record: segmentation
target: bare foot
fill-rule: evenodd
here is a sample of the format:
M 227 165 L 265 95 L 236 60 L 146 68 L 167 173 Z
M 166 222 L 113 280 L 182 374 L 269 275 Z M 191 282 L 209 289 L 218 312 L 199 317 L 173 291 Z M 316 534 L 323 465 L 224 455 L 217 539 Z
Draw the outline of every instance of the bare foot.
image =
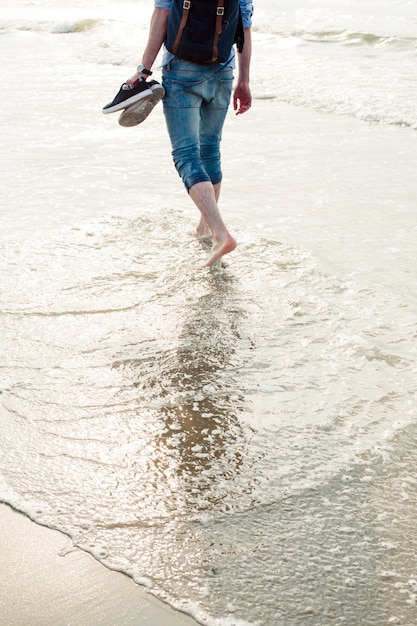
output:
M 211 230 L 205 221 L 205 220 L 201 219 L 196 229 L 195 234 L 197 238 L 204 241 L 213 239 L 212 238 Z
M 221 240 L 215 241 L 212 247 L 211 252 L 209 257 L 202 267 L 208 267 L 213 265 L 225 254 L 229 253 L 235 249 L 237 245 L 236 241 L 228 232 L 226 237 Z
M 212 240 L 212 236 L 211 232 L 208 232 L 200 233 L 196 231 L 196 236 L 199 241 L 206 243 L 206 242 L 210 243 Z

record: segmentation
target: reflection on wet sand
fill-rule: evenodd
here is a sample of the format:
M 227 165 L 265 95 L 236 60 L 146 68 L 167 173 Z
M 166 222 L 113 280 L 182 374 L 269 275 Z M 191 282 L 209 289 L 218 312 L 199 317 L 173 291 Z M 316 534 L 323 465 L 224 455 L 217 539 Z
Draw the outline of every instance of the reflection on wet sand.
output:
M 129 359 L 129 368 L 136 379 L 135 384 L 150 405 L 160 404 L 155 415 L 165 426 L 156 436 L 155 454 L 153 459 L 155 475 L 169 477 L 170 499 L 175 488 L 177 506 L 179 493 L 187 512 L 203 510 L 212 507 L 228 511 L 230 491 L 227 484 L 239 470 L 244 458 L 246 437 L 238 419 L 245 406 L 243 390 L 239 388 L 239 345 L 242 338 L 239 328 L 245 314 L 239 303 L 235 287 L 237 281 L 231 276 L 215 271 L 205 277 L 207 289 L 198 297 L 184 304 L 184 319 L 175 349 L 161 351 L 149 359 Z M 154 497 L 159 498 L 166 488 L 159 484 Z

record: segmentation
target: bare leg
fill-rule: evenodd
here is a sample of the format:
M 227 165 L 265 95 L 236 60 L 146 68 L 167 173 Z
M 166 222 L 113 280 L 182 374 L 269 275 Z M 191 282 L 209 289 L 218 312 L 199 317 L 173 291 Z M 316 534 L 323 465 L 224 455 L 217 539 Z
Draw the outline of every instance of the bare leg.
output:
M 228 231 L 221 217 L 217 204 L 215 190 L 211 182 L 205 181 L 193 185 L 189 190 L 190 196 L 201 212 L 202 219 L 210 230 L 213 238 L 213 245 L 209 257 L 203 267 L 211 266 L 225 254 L 231 252 L 237 245 L 235 240 Z M 217 194 L 221 191 L 218 187 Z
M 205 219 L 201 213 L 199 224 L 197 226 L 195 233 L 197 238 L 203 240 L 212 240 L 212 234 L 208 225 Z M 213 185 L 214 192 L 216 201 L 218 204 L 220 193 L 221 187 L 221 183 Z

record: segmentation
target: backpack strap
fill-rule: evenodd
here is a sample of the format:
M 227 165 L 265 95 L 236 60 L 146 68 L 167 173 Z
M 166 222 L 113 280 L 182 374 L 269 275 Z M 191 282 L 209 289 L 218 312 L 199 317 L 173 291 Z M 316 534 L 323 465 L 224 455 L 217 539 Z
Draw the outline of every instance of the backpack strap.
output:
M 218 0 L 218 5 L 216 11 L 216 24 L 214 37 L 213 44 L 213 51 L 212 62 L 216 61 L 218 57 L 218 40 L 220 35 L 222 31 L 223 26 L 222 22 L 224 14 L 224 0 Z
M 218 0 L 218 5 L 216 11 L 216 21 L 213 45 L 212 62 L 216 61 L 218 57 L 218 41 L 223 28 L 224 4 L 224 0 Z M 172 54 L 176 54 L 189 16 L 191 4 L 191 0 L 183 0 L 183 12 L 178 31 L 172 49 Z
M 176 38 L 174 42 L 172 50 L 173 54 L 176 54 L 180 42 L 182 37 L 183 31 L 186 25 L 189 15 L 191 4 L 191 0 L 184 0 L 183 5 L 183 12 L 181 20 Z

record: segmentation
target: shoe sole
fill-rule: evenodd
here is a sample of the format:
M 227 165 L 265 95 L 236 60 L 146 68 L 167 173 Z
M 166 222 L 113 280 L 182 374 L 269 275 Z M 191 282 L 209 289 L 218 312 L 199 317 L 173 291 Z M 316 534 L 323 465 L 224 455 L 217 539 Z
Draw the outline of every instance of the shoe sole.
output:
M 140 101 L 145 98 L 152 96 L 153 92 L 150 88 L 139 93 L 134 95 L 120 103 L 111 107 L 105 108 L 102 109 L 103 114 L 107 114 L 116 112 L 126 108 Z
M 127 107 L 121 114 L 118 121 L 121 126 L 126 127 L 131 127 L 139 124 L 145 120 L 159 101 L 164 97 L 165 91 L 161 84 L 151 88 L 151 96 L 141 100 Z

